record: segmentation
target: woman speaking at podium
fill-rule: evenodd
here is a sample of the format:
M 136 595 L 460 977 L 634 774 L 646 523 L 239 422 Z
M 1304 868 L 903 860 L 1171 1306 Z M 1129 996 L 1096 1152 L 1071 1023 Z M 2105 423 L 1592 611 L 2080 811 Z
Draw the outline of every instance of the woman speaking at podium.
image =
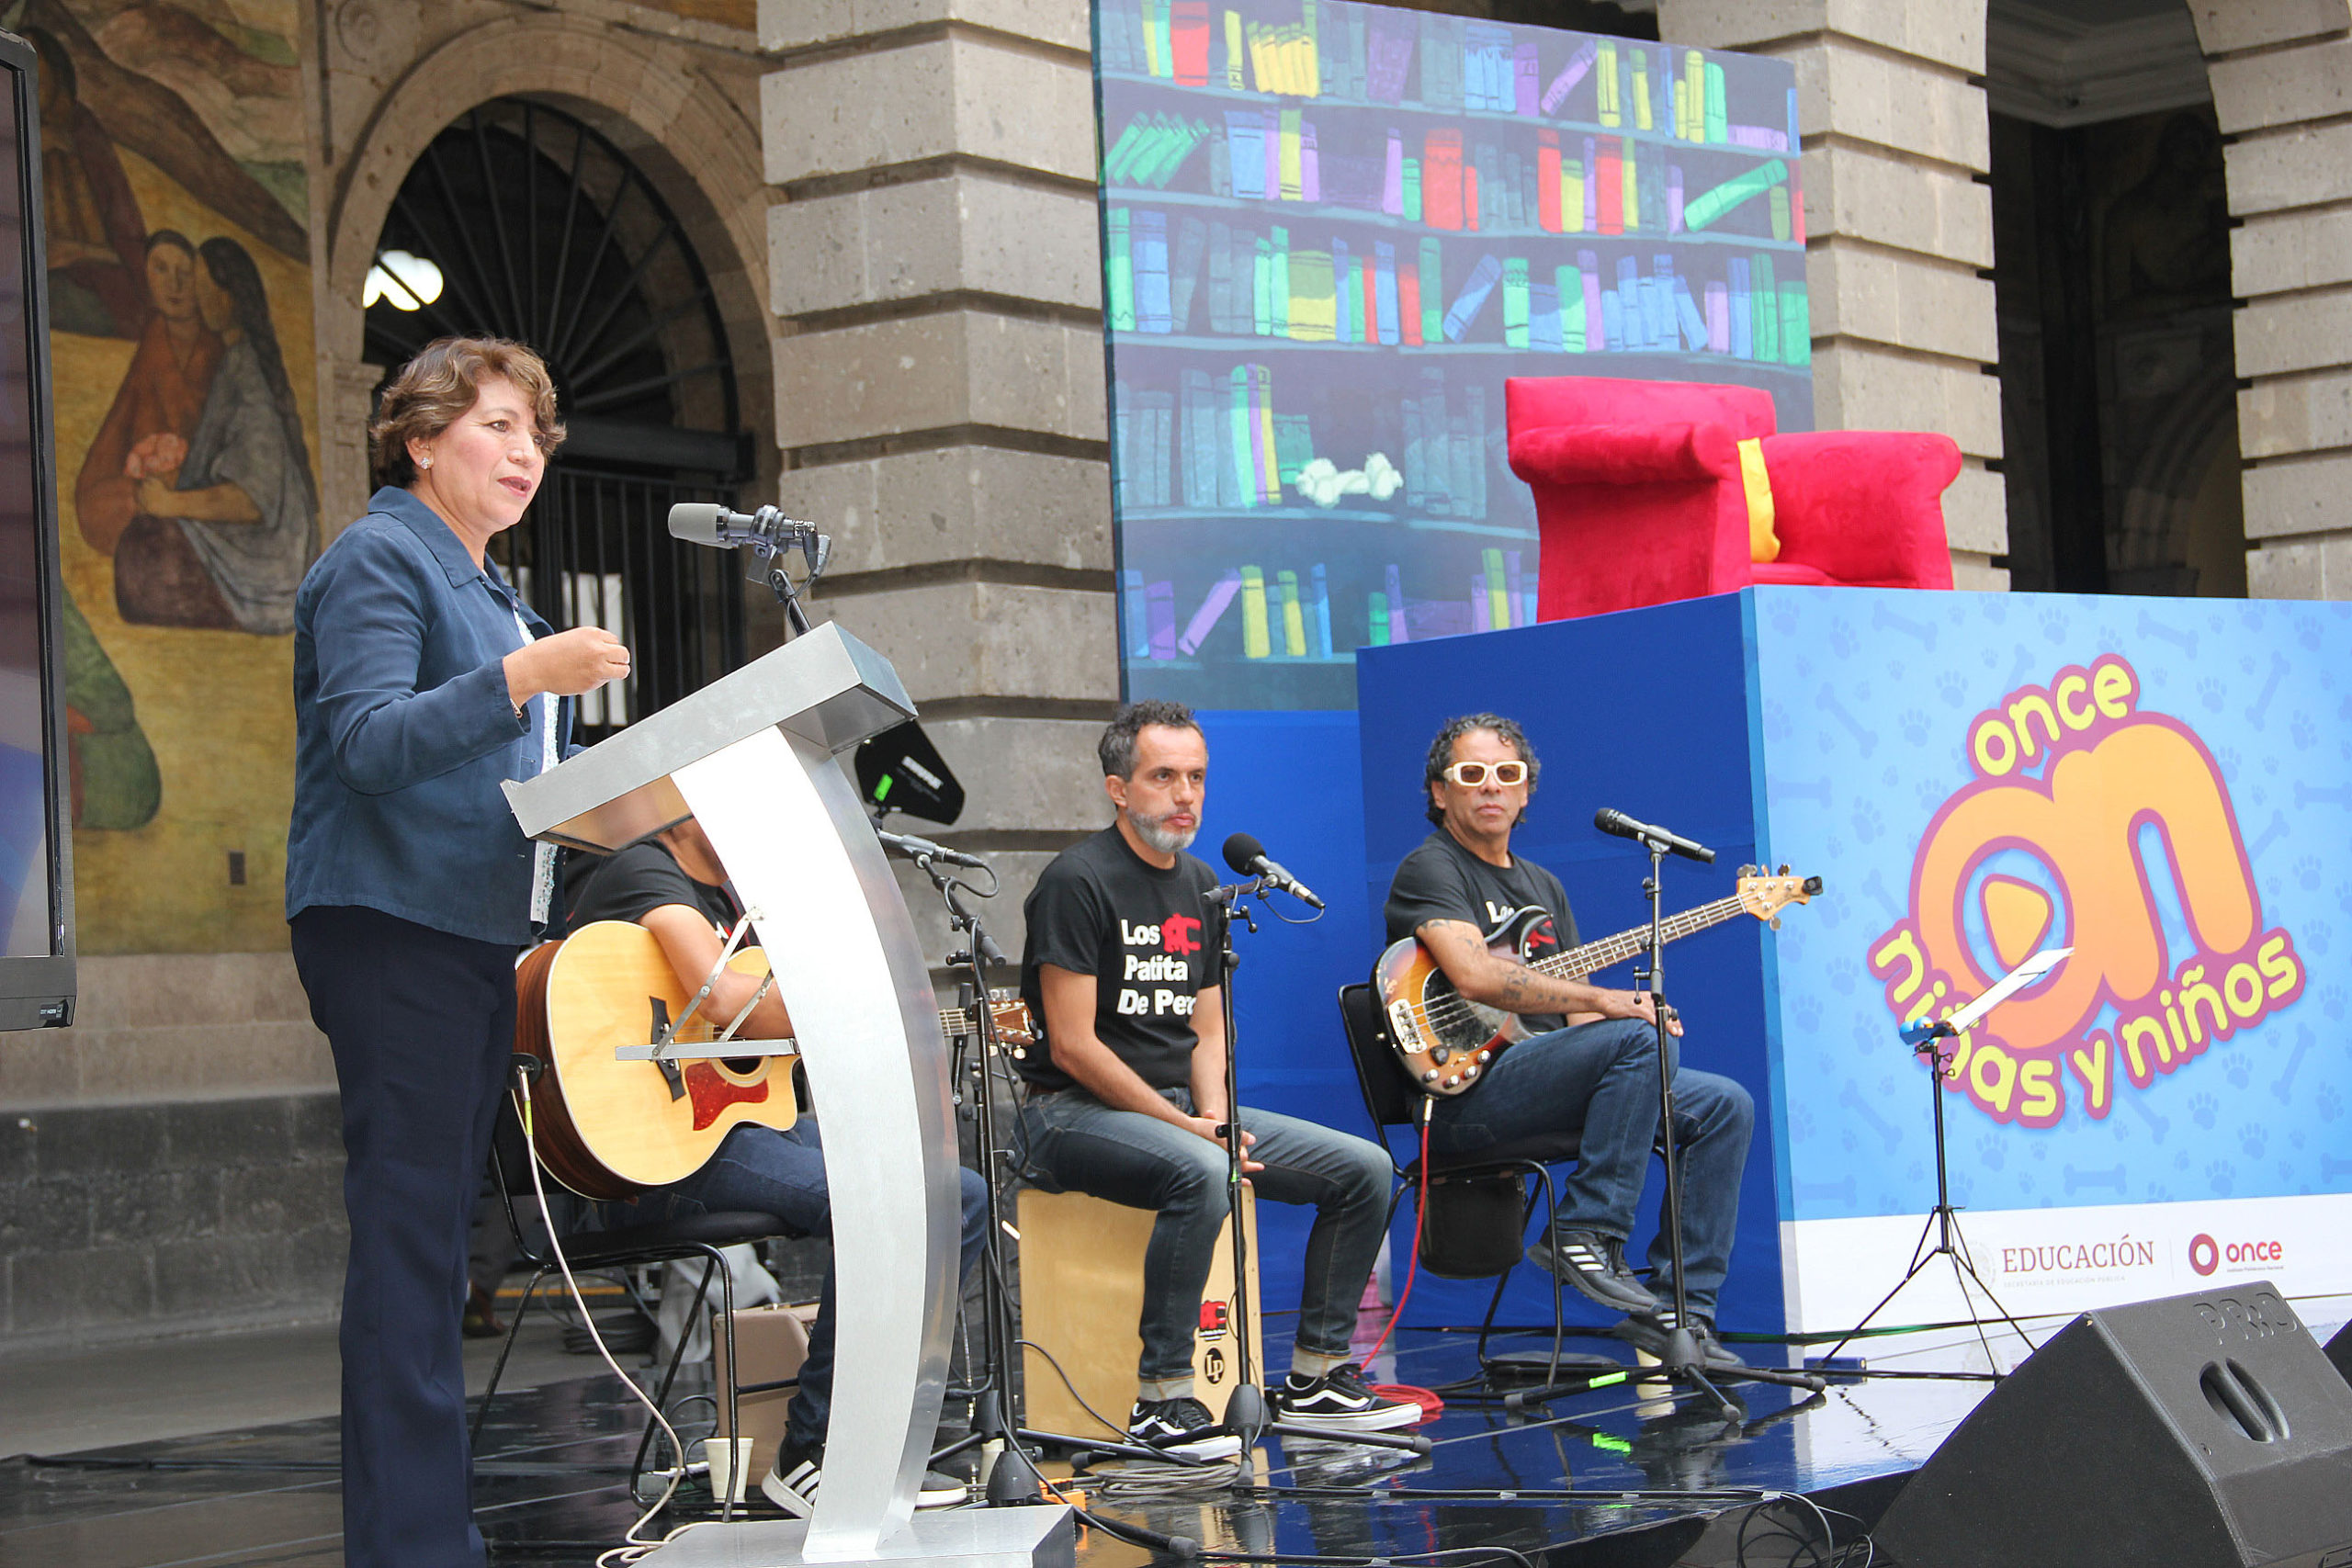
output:
M 504 340 L 448 338 L 427 346 L 392 378 L 368 434 L 379 491 L 310 570 L 296 597 L 297 784 L 288 845 L 287 905 L 297 969 L 337 1066 L 347 1160 L 345 1191 L 351 1237 L 341 1325 L 344 1559 L 353 1568 L 473 1568 L 486 1558 L 472 1516 L 459 1327 L 469 1219 L 514 1031 L 514 958 L 549 914 L 553 852 L 521 835 L 498 785 L 549 768 L 565 753 L 571 698 L 628 673 L 628 652 L 610 633 L 592 626 L 557 634 L 522 602 L 484 550 L 492 536 L 521 521 L 562 434 L 548 371 L 533 351 Z

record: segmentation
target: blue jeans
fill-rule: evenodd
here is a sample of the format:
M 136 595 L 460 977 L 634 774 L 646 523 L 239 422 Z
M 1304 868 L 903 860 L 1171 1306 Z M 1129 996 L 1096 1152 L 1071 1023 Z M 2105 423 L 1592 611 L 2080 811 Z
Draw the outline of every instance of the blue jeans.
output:
M 1577 1164 L 1562 1184 L 1556 1227 L 1592 1231 L 1623 1241 L 1630 1235 L 1658 1127 L 1659 1098 L 1654 1025 L 1618 1018 L 1566 1028 L 1513 1045 L 1493 1062 L 1485 1082 L 1470 1094 L 1439 1100 L 1430 1131 L 1431 1157 L 1439 1165 L 1526 1157 L 1548 1163 L 1573 1156 Z M 1729 1077 L 1679 1066 L 1679 1040 L 1669 1037 L 1683 1198 L 1682 1230 L 1686 1296 L 1693 1314 L 1713 1318 L 1736 1230 L 1740 1184 L 1753 1128 L 1754 1107 L 1747 1090 Z M 1661 1301 L 1671 1300 L 1671 1257 L 1664 1225 L 1649 1249 L 1653 1289 Z
M 807 1235 L 831 1235 L 831 1211 L 818 1119 L 803 1116 L 786 1132 L 752 1124 L 738 1126 L 700 1169 L 666 1190 L 666 1196 L 710 1212 L 738 1211 L 773 1214 Z M 834 1358 L 834 1275 L 829 1262 L 807 1355 L 787 1418 L 786 1442 L 797 1449 L 822 1444 L 829 1413 Z M 961 1168 L 961 1275 L 967 1280 L 980 1254 L 987 1229 L 987 1190 L 982 1177 L 967 1168 Z M 660 1202 L 650 1194 L 638 1205 L 640 1212 Z
M 1228 1157 L 1222 1146 L 1149 1115 L 1111 1109 L 1080 1088 L 1032 1096 L 1022 1114 L 1025 1178 L 1046 1190 L 1073 1190 L 1159 1213 L 1145 1258 L 1139 1373 L 1144 1398 L 1159 1399 L 1190 1394 L 1197 1314 L 1227 1210 Z M 1243 1108 L 1238 1119 L 1256 1141 L 1249 1155 L 1266 1168 L 1249 1178 L 1259 1198 L 1317 1208 L 1307 1247 L 1294 1366 L 1316 1375 L 1346 1359 L 1363 1288 L 1382 1243 L 1392 1180 L 1392 1164 L 1384 1150 L 1363 1139 L 1285 1115 Z M 1189 1113 L 1193 1100 L 1185 1089 L 1167 1089 L 1163 1098 Z

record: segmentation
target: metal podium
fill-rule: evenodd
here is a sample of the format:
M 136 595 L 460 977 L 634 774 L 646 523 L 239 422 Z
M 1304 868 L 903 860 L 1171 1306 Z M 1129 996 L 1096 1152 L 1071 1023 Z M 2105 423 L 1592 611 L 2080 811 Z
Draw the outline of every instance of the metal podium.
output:
M 913 1506 L 943 1399 L 956 1295 L 959 1203 L 949 1075 L 940 1018 L 908 909 L 837 754 L 915 713 L 889 661 L 836 626 L 824 625 L 534 779 L 503 786 L 526 835 L 608 853 L 693 815 L 702 823 L 769 954 L 825 1124 L 824 1158 L 833 1213 L 838 1355 L 821 1490 L 811 1519 L 700 1525 L 642 1560 L 672 1568 L 932 1562 L 982 1568 L 1069 1568 L 1075 1529 L 1064 1505 L 915 1513 Z M 741 1041 L 720 1047 L 683 1046 L 678 1054 L 751 1055 Z

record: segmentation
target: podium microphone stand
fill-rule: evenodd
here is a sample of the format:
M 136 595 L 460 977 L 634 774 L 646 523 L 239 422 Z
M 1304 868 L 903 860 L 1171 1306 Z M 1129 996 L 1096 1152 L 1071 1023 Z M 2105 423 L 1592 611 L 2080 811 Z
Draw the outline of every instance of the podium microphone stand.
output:
M 1951 1260 L 1956 1286 L 1988 1360 L 1986 1372 L 1873 1371 L 1865 1367 L 1835 1369 L 1851 1376 L 1909 1376 L 1962 1381 L 1998 1381 L 2002 1374 L 1995 1364 L 1984 1320 L 1976 1315 L 1967 1290 L 1972 1280 L 1996 1312 L 1996 1321 L 2007 1324 L 2031 1351 L 2037 1347 L 1975 1269 L 1959 1225 L 1957 1210 L 1951 1201 L 1943 1087 L 1958 1051 L 1951 1043 L 2015 993 L 2044 977 L 2072 953 L 2072 947 L 2042 950 L 2026 960 L 1983 994 L 1942 1019 L 1922 1019 L 1901 1027 L 1899 1037 L 1928 1063 L 1935 1147 L 1937 1198 L 1904 1276 L 1863 1317 L 1821 1357 L 1810 1359 L 1808 1364 L 1824 1368 L 1939 1256 Z

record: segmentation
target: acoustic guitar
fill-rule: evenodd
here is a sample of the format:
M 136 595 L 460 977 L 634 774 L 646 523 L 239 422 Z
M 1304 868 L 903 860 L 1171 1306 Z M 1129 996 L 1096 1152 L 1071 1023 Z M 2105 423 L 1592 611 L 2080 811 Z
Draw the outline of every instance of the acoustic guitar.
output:
M 1374 968 L 1373 982 L 1388 1024 L 1392 1045 L 1415 1086 L 1429 1095 L 1454 1096 L 1472 1089 L 1501 1051 L 1532 1034 L 1522 1016 L 1463 998 L 1418 938 L 1406 938 L 1386 948 Z M 1538 947 L 1550 945 L 1547 911 L 1529 907 L 1506 915 L 1485 938 L 1490 952 L 1544 975 L 1574 981 L 1646 952 L 1651 933 L 1646 924 L 1562 952 L 1543 953 Z M 1735 894 L 1665 919 L 1666 940 L 1679 940 L 1746 912 L 1776 927 L 1780 909 L 1804 903 L 1822 890 L 1821 878 L 1792 876 L 1784 865 L 1775 876 L 1752 866 L 1742 869 Z
M 798 1113 L 791 1076 L 795 1054 L 666 1062 L 615 1059 L 616 1047 L 653 1043 L 692 1000 L 694 988 L 682 986 L 653 932 L 632 922 L 599 921 L 528 953 L 517 967 L 517 1049 L 548 1064 L 534 1091 L 535 1152 L 548 1172 L 567 1188 L 592 1200 L 626 1200 L 684 1178 L 700 1168 L 736 1127 L 747 1122 L 787 1130 Z M 1013 994 L 991 994 L 989 1011 L 1003 1040 L 1021 1044 L 1035 1038 L 1027 1010 Z M 714 1040 L 729 1021 L 706 1004 L 678 1032 L 682 1043 Z M 760 948 L 743 948 L 729 967 L 754 976 L 765 976 L 768 963 Z M 970 1012 L 954 1008 L 941 1012 L 944 1033 L 951 1039 L 975 1029 Z

